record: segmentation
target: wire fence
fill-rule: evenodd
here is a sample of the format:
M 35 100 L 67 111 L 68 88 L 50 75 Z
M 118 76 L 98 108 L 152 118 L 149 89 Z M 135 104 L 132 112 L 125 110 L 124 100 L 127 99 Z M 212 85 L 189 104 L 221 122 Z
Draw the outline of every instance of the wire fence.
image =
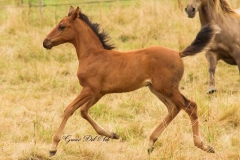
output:
M 58 8 L 61 6 L 72 6 L 84 4 L 85 5 L 91 5 L 91 4 L 95 5 L 102 4 L 107 5 L 117 3 L 123 3 L 127 2 L 139 1 L 137 0 L 0 0 L 0 13 L 3 12 L 5 12 L 5 7 L 6 9 L 11 8 L 25 8 L 27 12 L 26 12 L 28 17 L 29 16 L 38 12 L 39 14 L 40 24 L 44 20 L 44 16 L 46 11 L 44 8 L 49 8 L 47 7 L 54 8 Z M 55 11 L 55 18 L 57 13 Z M 0 16 L 1 18 L 1 13 Z
M 7 0 L 0 0 L 0 8 L 9 7 L 39 7 L 56 6 L 54 7 L 67 5 L 84 4 L 89 4 L 106 3 L 122 2 L 125 1 L 134 1 L 132 0 L 57 0 L 59 1 L 55 0 L 15 0 L 11 1 Z

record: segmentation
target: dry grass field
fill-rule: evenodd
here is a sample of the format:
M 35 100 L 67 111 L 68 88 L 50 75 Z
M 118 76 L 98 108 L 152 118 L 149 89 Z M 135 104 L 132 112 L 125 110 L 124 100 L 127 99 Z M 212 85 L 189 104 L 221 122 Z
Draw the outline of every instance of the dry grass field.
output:
M 155 145 L 153 153 L 149 156 L 147 152 L 149 137 L 153 130 L 163 119 L 167 113 L 166 107 L 151 93 L 147 87 L 130 93 L 106 95 L 90 110 L 90 115 L 107 130 L 114 131 L 120 135 L 120 140 L 98 141 L 83 141 L 85 135 L 97 136 L 90 124 L 83 119 L 78 111 L 70 118 L 64 131 L 64 136 L 70 136 L 81 141 L 67 143 L 63 138 L 59 144 L 57 153 L 53 158 L 48 158 L 48 150 L 53 135 L 60 123 L 62 114 L 65 108 L 77 95 L 81 89 L 76 74 L 78 63 L 74 47 L 68 43 L 56 47 L 51 50 L 45 50 L 42 46 L 43 39 L 62 18 L 67 15 L 69 6 L 48 6 L 43 9 L 43 17 L 39 12 L 39 8 L 17 7 L 1 7 L 0 12 L 0 160 L 43 160 L 47 159 L 60 160 L 158 160 L 240 160 L 240 81 L 237 66 L 230 66 L 219 60 L 216 73 L 216 81 L 217 93 L 210 95 L 206 94 L 208 86 L 208 64 L 203 52 L 193 57 L 187 57 L 183 59 L 185 66 L 185 72 L 180 86 L 182 94 L 198 103 L 201 134 L 205 141 L 213 146 L 216 152 L 215 154 L 207 153 L 195 147 L 193 143 L 190 119 L 183 110 L 172 122 L 159 138 Z M 78 4 L 82 12 L 91 17 L 92 21 L 101 24 L 101 28 L 107 31 L 118 50 L 123 51 L 132 50 L 155 45 L 159 45 L 178 50 L 182 50 L 192 42 L 200 28 L 198 17 L 189 20 L 186 14 L 180 10 L 176 0 L 135 0 L 131 1 L 116 1 L 109 3 Z M 240 7 L 240 0 L 228 0 L 233 8 Z M 182 0 L 184 8 L 187 0 Z

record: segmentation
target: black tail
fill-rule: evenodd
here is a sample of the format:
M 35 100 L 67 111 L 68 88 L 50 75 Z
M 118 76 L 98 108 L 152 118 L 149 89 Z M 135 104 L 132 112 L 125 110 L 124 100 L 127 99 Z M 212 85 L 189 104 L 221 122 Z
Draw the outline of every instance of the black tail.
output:
M 191 44 L 191 45 L 186 48 L 186 49 L 180 52 L 179 53 L 180 57 L 191 56 L 203 51 L 210 45 L 212 41 L 215 37 L 216 34 L 220 33 L 220 31 L 221 29 L 216 25 L 210 23 L 210 24 L 207 25 L 201 28 L 201 29 L 197 35 L 195 39 Z

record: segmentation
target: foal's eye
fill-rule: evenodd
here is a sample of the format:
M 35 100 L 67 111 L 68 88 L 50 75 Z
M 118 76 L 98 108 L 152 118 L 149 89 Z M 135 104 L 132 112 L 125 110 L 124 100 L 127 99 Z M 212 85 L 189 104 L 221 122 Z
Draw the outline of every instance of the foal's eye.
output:
M 60 30 L 64 30 L 66 27 L 62 25 L 59 25 L 58 29 Z

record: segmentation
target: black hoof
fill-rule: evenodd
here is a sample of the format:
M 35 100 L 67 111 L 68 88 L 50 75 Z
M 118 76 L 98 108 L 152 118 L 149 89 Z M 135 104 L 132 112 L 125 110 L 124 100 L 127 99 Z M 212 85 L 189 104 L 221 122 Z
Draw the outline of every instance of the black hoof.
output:
M 152 148 L 150 148 L 148 149 L 148 153 L 149 155 L 153 152 L 154 148 L 153 146 Z
M 55 155 L 57 151 L 57 150 L 53 151 L 49 151 L 49 157 L 51 157 Z
M 115 133 L 113 133 L 113 139 L 119 139 L 119 136 Z
M 216 92 L 217 91 L 215 87 L 210 88 L 207 92 L 207 94 L 212 94 Z
M 215 153 L 214 149 L 212 148 L 214 147 L 209 146 L 208 152 L 211 153 Z

